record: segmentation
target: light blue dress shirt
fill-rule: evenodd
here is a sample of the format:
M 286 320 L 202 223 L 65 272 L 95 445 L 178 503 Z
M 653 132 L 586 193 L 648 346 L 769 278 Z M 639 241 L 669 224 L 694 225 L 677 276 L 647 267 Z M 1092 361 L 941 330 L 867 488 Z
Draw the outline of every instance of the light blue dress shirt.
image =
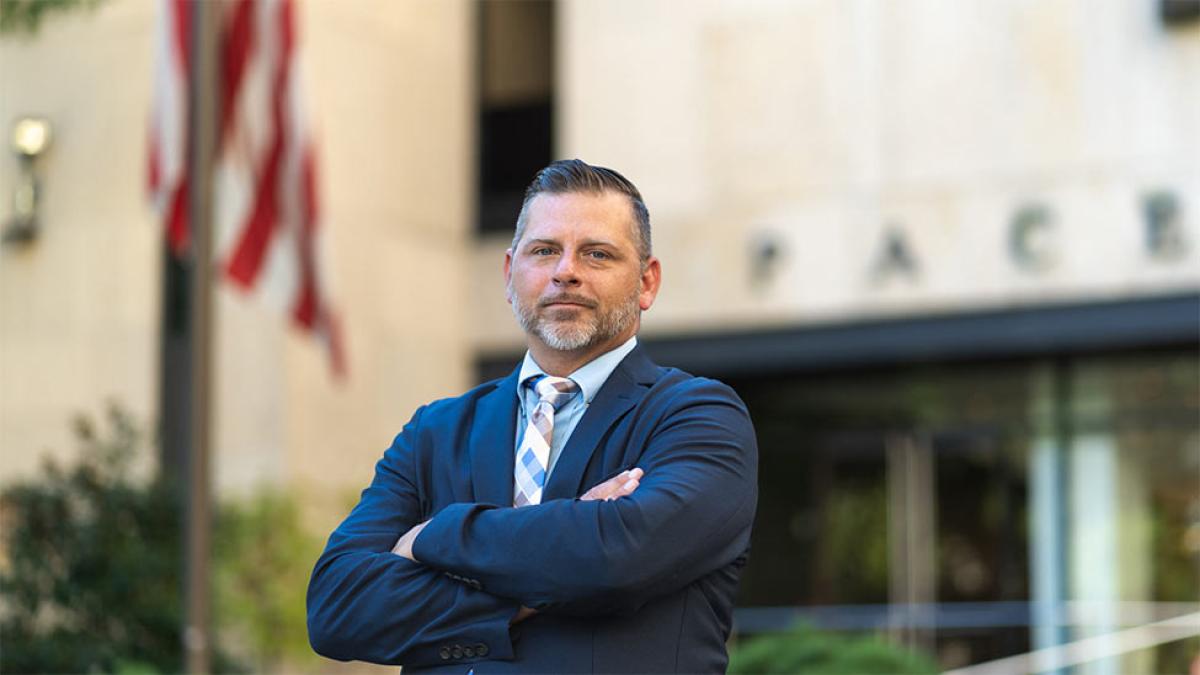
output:
M 598 357 L 571 373 L 568 377 L 580 387 L 580 394 L 573 397 L 555 412 L 547 469 L 547 482 L 555 466 L 563 448 L 591 402 L 617 366 L 637 346 L 637 339 L 635 335 L 620 346 Z M 517 434 L 515 439 L 514 452 L 520 448 L 530 415 L 537 405 L 539 398 L 535 390 L 527 385 L 529 379 L 546 374 L 527 351 L 519 373 Z

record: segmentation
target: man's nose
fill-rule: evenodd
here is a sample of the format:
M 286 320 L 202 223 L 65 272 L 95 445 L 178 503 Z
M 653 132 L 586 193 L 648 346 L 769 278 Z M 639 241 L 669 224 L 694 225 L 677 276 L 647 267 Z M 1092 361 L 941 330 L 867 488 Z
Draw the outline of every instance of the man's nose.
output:
M 556 285 L 567 286 L 576 286 L 580 284 L 580 280 L 577 273 L 576 262 L 573 255 L 565 254 L 560 256 L 554 270 L 552 279 Z

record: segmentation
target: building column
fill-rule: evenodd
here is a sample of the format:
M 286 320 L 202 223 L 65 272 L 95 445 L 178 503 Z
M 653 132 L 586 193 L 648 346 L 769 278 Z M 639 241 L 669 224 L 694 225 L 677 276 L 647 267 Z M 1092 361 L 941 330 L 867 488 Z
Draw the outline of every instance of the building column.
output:
M 936 481 L 931 443 L 927 436 L 909 432 L 890 434 L 886 440 L 888 491 L 889 581 L 890 626 L 892 634 L 900 641 L 912 648 L 932 653 L 935 647 L 934 632 L 926 627 L 931 625 L 936 593 L 937 572 L 936 565 L 937 516 Z
M 1031 414 L 1034 432 L 1028 465 L 1029 505 L 1028 511 L 1031 612 L 1031 648 L 1037 650 L 1066 643 L 1065 584 L 1067 527 L 1065 502 L 1066 470 L 1065 450 L 1068 444 L 1069 384 L 1065 365 L 1046 364 L 1034 369 L 1031 402 Z

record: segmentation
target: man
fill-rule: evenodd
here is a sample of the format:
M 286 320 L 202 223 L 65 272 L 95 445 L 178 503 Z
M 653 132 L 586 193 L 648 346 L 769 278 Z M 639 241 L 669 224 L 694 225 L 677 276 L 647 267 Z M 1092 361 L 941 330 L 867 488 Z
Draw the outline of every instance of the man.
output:
M 746 558 L 756 501 L 757 450 L 751 422 L 742 401 L 724 384 L 654 365 L 636 344 L 641 312 L 652 306 L 661 281 L 661 264 L 652 254 L 648 211 L 637 188 L 615 171 L 573 160 L 556 162 L 541 171 L 529 187 L 504 264 L 508 299 L 527 337 L 528 353 L 513 375 L 419 409 L 378 463 L 374 480 L 348 518 L 335 530 L 313 572 L 308 594 L 308 630 L 315 651 L 332 658 L 401 665 L 408 672 L 692 673 L 725 671 L 734 592 Z

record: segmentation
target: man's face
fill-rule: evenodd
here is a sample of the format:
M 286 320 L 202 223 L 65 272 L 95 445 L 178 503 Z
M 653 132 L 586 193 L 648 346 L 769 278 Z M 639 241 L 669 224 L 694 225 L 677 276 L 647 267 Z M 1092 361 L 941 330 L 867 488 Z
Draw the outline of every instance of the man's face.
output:
M 558 351 L 606 350 L 622 343 L 637 332 L 641 312 L 651 306 L 656 295 L 660 276 L 658 260 L 651 258 L 644 269 L 638 256 L 631 203 L 627 197 L 615 192 L 594 193 L 539 194 L 529 204 L 521 240 L 506 253 L 505 268 L 508 298 L 522 327 L 530 338 Z

